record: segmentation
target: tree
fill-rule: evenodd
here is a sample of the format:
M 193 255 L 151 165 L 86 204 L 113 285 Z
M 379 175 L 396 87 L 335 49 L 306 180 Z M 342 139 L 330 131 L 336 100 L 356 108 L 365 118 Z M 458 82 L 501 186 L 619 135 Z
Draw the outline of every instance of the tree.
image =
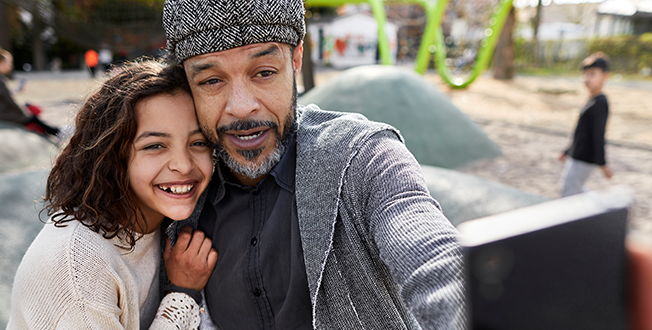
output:
M 302 65 L 302 76 L 304 89 L 304 93 L 315 87 L 314 77 L 314 73 L 313 64 L 311 56 L 312 51 L 311 46 L 310 34 L 307 32 L 304 38 L 304 42 L 303 46 L 304 48 L 303 52 Z
M 304 38 L 304 50 L 302 60 L 303 63 L 302 68 L 302 76 L 304 88 L 304 93 L 315 87 L 314 70 L 311 54 L 312 52 L 310 39 L 311 37 L 308 32 L 308 28 L 311 18 L 316 19 L 323 15 L 334 15 L 336 12 L 333 7 L 318 7 L 306 5 L 305 24 L 306 22 L 306 34 Z M 317 41 L 321 43 L 321 40 Z
M 513 65 L 514 55 L 514 49 L 513 34 L 516 20 L 515 19 L 515 9 L 513 6 L 508 15 L 504 26 L 496 46 L 494 57 L 494 79 L 512 79 L 514 75 L 514 69 Z
M 8 13 L 8 6 L 4 2 L 0 2 L 0 48 L 2 48 L 11 51 L 11 41 L 9 32 Z
M 538 0 L 536 11 L 535 15 L 532 20 L 533 35 L 533 39 L 536 41 L 534 42 L 538 41 L 538 32 L 541 21 L 542 9 L 542 0 Z

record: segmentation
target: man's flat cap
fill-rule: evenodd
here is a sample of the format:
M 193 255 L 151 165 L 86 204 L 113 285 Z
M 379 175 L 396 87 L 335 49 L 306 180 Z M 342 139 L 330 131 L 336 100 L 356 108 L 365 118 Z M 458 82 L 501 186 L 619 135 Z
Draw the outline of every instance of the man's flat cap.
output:
M 225 50 L 250 44 L 268 42 L 278 42 L 290 44 L 296 46 L 305 34 L 304 9 L 302 0 L 167 0 L 164 7 L 163 18 L 163 25 L 166 35 L 168 49 L 179 63 L 193 56 Z

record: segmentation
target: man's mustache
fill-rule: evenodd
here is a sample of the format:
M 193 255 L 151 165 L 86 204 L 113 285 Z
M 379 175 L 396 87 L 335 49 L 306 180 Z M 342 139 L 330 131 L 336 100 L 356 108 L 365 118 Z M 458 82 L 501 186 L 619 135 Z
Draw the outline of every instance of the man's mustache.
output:
M 257 128 L 262 127 L 270 128 L 276 132 L 278 132 L 278 124 L 272 121 L 243 120 L 238 120 L 223 126 L 217 127 L 216 131 L 218 135 L 222 135 L 229 131 L 241 131 L 253 129 Z

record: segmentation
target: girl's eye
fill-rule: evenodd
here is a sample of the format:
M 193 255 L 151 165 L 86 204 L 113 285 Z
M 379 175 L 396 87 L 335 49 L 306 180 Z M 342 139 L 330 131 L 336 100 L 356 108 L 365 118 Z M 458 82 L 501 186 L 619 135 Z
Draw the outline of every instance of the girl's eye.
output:
M 164 147 L 160 144 L 152 144 L 144 147 L 143 150 L 157 150 L 162 148 Z
M 208 142 L 204 141 L 197 141 L 193 143 L 192 142 L 191 146 L 206 147 L 210 147 L 210 144 Z

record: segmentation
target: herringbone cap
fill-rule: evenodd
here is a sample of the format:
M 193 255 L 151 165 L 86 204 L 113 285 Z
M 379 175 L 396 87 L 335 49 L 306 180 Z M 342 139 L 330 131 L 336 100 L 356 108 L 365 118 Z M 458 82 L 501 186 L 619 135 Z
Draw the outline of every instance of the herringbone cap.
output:
M 163 15 L 163 25 L 166 35 L 168 49 L 179 63 L 193 56 L 225 50 L 250 44 L 266 42 L 280 42 L 295 45 L 305 36 L 304 9 L 302 0 L 166 0 Z

